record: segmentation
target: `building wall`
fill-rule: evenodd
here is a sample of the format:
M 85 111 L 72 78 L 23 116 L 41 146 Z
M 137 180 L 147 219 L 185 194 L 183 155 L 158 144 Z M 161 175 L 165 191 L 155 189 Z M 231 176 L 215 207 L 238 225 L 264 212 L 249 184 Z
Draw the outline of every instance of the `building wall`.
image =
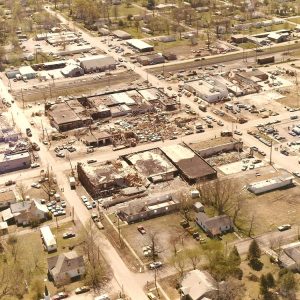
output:
M 54 279 L 55 284 L 60 285 L 68 283 L 72 281 L 72 278 L 77 278 L 83 276 L 85 273 L 85 267 L 78 267 L 80 268 L 76 269 L 61 273 L 56 276 L 53 276 L 53 281 Z
M 31 164 L 31 159 L 30 154 L 29 156 L 25 156 L 20 158 L 7 161 L 1 161 L 0 164 L 0 174 L 2 174 L 10 172 L 27 168 L 30 168 Z
M 225 144 L 224 144 L 209 148 L 200 150 L 196 152 L 202 157 L 205 158 L 210 157 L 221 152 L 240 151 L 244 150 L 243 149 L 243 142 L 237 141 L 234 142 Z

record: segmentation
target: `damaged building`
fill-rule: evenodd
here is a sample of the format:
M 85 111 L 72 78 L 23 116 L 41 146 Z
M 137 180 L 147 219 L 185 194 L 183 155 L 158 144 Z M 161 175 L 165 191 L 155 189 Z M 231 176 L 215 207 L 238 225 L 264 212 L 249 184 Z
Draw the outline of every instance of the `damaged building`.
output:
M 78 178 L 81 183 L 90 195 L 94 198 L 109 196 L 119 192 L 121 190 L 130 187 L 141 187 L 147 184 L 147 179 L 138 173 L 123 160 L 116 160 L 112 161 L 108 161 L 104 163 L 96 163 L 92 164 L 78 163 L 77 168 Z
M 149 150 L 130 154 L 124 157 L 125 161 L 126 161 L 131 165 L 140 173 L 149 179 L 153 183 L 171 180 L 176 176 L 178 172 L 174 165 L 170 162 L 160 149 L 156 148 Z

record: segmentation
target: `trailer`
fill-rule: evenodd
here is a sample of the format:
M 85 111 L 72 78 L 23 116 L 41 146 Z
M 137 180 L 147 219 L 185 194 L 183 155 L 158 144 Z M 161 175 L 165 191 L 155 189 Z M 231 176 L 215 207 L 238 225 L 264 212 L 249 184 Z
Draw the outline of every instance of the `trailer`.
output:
M 272 63 L 276 62 L 275 61 L 275 57 L 273 56 L 268 56 L 270 57 L 259 58 L 257 59 L 257 63 L 261 65 Z
M 52 252 L 57 251 L 57 244 L 54 235 L 53 235 L 49 226 L 45 226 L 41 228 L 40 229 L 41 237 L 44 244 L 44 246 L 48 253 Z
M 76 181 L 74 177 L 69 177 L 70 188 L 72 189 L 76 189 Z

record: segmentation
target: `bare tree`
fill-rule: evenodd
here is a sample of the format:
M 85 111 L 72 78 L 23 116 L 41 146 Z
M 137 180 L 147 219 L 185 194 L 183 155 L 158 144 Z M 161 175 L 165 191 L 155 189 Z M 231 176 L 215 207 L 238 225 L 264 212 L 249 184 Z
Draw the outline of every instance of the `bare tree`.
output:
M 230 277 L 229 279 L 218 284 L 218 293 L 216 297 L 213 297 L 213 300 L 229 300 L 227 299 L 234 300 L 239 300 L 243 299 L 245 293 L 245 289 L 244 284 L 240 281 L 236 279 Z
M 97 244 L 98 239 L 97 238 L 97 230 L 92 221 L 93 220 L 89 220 L 86 225 L 82 232 L 82 237 L 84 241 L 83 244 L 83 253 L 85 258 L 86 272 L 85 281 L 87 285 L 92 286 L 93 290 L 98 291 L 102 288 L 104 279 L 106 278 L 106 270 L 102 256 L 100 252 L 99 246 Z
M 158 233 L 155 231 L 149 231 L 148 236 L 148 241 L 150 248 L 151 253 L 151 257 L 152 261 L 156 261 L 158 254 L 162 252 L 162 249 L 159 248 L 158 241 Z
M 185 193 L 181 193 L 178 198 L 179 200 L 179 211 L 181 215 L 184 219 L 187 222 L 191 221 L 191 215 L 190 217 L 191 209 L 192 207 L 194 202 L 192 198 L 187 194 Z
M 185 252 L 186 257 L 188 261 L 189 261 L 192 266 L 193 269 L 195 270 L 197 268 L 201 261 L 200 248 L 196 247 L 195 248 L 187 249 Z
M 171 258 L 171 263 L 179 273 L 180 278 L 183 278 L 184 271 L 187 265 L 187 260 L 186 256 L 184 252 L 180 252 L 175 256 Z
M 52 171 L 49 170 L 49 167 L 48 167 L 46 172 L 42 178 L 43 179 L 41 184 L 41 188 L 46 195 L 48 199 L 46 200 L 50 201 L 51 197 L 53 194 L 55 190 L 56 184 L 56 180 L 54 175 Z
M 17 193 L 18 193 L 21 198 L 22 201 L 25 201 L 27 192 L 27 188 L 25 184 L 23 182 L 19 182 L 16 186 Z

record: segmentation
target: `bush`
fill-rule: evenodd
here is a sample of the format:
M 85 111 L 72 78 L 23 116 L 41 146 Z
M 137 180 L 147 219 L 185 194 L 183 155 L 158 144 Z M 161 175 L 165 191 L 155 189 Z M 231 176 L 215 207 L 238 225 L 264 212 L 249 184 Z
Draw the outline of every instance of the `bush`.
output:
M 259 259 L 255 258 L 251 259 L 249 262 L 249 266 L 254 270 L 258 271 L 262 270 L 263 266 L 263 264 Z
M 233 277 L 239 280 L 242 280 L 243 276 L 243 272 L 242 269 L 238 268 L 235 268 L 232 273 L 232 277 Z

